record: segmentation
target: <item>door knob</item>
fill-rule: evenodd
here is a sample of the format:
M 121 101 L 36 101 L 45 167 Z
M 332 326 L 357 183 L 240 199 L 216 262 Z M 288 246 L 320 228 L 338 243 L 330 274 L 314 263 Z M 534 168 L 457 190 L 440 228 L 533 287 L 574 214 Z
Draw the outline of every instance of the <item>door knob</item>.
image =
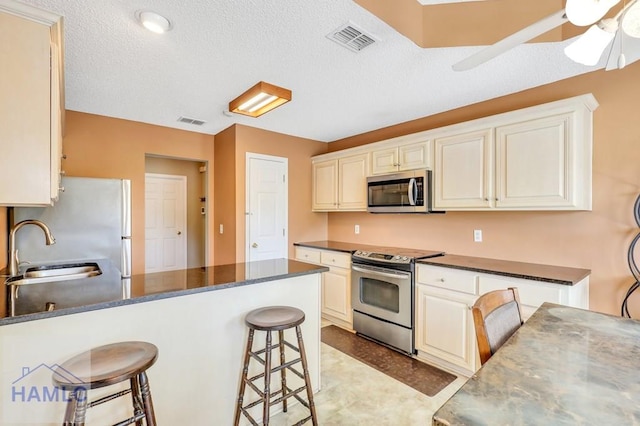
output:
M 178 230 L 177 235 L 181 235 L 181 231 L 179 231 Z
M 253 248 L 257 248 L 258 246 L 258 244 L 254 242 L 252 245 Z

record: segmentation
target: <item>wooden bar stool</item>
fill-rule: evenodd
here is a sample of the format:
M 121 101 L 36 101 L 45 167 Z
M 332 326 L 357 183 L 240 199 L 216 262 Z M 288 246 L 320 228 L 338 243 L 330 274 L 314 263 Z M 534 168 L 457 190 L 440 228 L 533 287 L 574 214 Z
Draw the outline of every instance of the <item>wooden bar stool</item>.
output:
M 293 397 L 309 410 L 310 414 L 295 424 L 300 426 L 310 420 L 314 426 L 318 425 L 301 330 L 299 325 L 305 321 L 304 312 L 297 308 L 285 306 L 271 306 L 257 309 L 249 312 L 245 318 L 245 323 L 249 327 L 249 331 L 239 392 L 235 413 L 234 425 L 239 425 L 241 413 L 248 418 L 252 425 L 259 425 L 247 411 L 252 407 L 263 404 L 263 425 L 269 425 L 269 412 L 270 406 L 283 402 L 283 412 L 287 412 L 287 399 Z M 266 343 L 265 348 L 254 352 L 252 348 L 255 330 L 266 331 Z M 287 368 L 304 381 L 304 385 L 294 390 L 290 389 L 287 385 L 286 372 Z M 249 378 L 248 371 L 251 358 L 255 359 L 264 366 L 264 372 Z M 270 387 L 271 373 L 280 372 L 281 376 L 281 389 L 273 393 Z M 243 402 L 246 385 L 258 394 L 259 399 L 243 406 Z M 298 347 L 284 340 L 284 330 L 295 328 Z M 285 345 L 300 354 L 299 358 L 289 361 L 285 361 Z M 279 348 L 280 364 L 272 368 L 272 360 L 271 351 L 275 348 Z M 264 377 L 264 386 L 262 391 L 253 382 Z M 278 344 L 272 344 L 272 333 L 278 331 Z M 302 374 L 292 366 L 298 362 L 302 363 Z M 307 401 L 297 395 L 306 389 Z M 264 353 L 264 359 L 260 356 Z
M 53 384 L 57 387 L 70 392 L 67 404 L 63 426 L 81 426 L 85 424 L 85 415 L 87 409 L 128 394 L 132 394 L 133 410 L 133 416 L 116 424 L 115 426 L 129 425 L 134 423 L 138 426 L 142 426 L 145 418 L 147 426 L 155 426 L 156 422 L 146 370 L 154 364 L 158 355 L 158 350 L 156 346 L 146 342 L 133 341 L 110 344 L 98 347 L 82 353 L 66 361 L 55 369 L 53 373 Z M 119 383 L 126 380 L 130 381 L 130 388 L 87 403 L 87 391 Z

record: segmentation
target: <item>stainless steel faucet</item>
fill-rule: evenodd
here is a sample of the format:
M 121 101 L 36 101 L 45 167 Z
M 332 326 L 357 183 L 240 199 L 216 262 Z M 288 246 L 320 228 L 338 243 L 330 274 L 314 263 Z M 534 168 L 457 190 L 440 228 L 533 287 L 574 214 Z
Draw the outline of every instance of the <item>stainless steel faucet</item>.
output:
M 55 240 L 46 224 L 38 220 L 25 220 L 15 224 L 10 230 L 9 241 L 9 250 L 10 256 L 9 263 L 10 261 L 9 272 L 10 276 L 14 276 L 18 275 L 19 263 L 17 250 L 15 247 L 15 233 L 21 228 L 26 225 L 35 225 L 41 228 L 45 235 L 46 245 L 50 245 L 55 244 Z

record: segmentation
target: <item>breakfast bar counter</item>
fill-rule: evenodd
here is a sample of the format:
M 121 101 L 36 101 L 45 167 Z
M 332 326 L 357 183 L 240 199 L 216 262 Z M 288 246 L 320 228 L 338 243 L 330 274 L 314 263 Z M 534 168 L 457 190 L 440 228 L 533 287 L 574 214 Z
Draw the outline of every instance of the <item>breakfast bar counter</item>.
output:
M 51 369 L 68 359 L 91 348 L 115 342 L 146 341 L 159 347 L 158 361 L 149 369 L 148 374 L 158 424 L 232 424 L 244 349 L 248 332 L 244 320 L 246 314 L 255 308 L 283 305 L 295 307 L 305 312 L 305 319 L 301 326 L 313 392 L 320 389 L 320 290 L 321 274 L 328 268 L 285 259 L 263 261 L 133 276 L 117 299 L 0 319 L 0 424 L 61 424 L 65 407 L 64 392 L 56 392 L 51 383 Z M 130 415 L 125 412 L 129 405 L 112 403 L 89 410 L 88 424 L 111 424 Z M 91 391 L 90 400 L 102 396 L 100 390 Z M 255 340 L 264 341 L 264 334 L 259 334 Z
M 640 366 L 640 325 L 639 321 L 548 303 L 544 303 L 522 327 L 503 345 L 475 375 L 434 414 L 432 421 L 436 426 L 471 425 L 523 425 L 527 424 L 562 425 L 591 424 L 596 425 L 623 425 L 640 424 L 640 383 L 637 379 Z
M 121 279 L 119 274 L 104 274 L 100 277 L 62 282 L 29 285 L 20 290 L 18 316 L 10 317 L 8 309 L 5 315 L 0 315 L 0 326 L 10 324 L 121 306 L 230 288 L 324 272 L 329 268 L 286 259 L 274 259 L 262 261 L 212 266 L 154 273 L 133 275 L 130 279 Z M 52 311 L 44 311 L 45 301 L 54 303 L 57 308 Z

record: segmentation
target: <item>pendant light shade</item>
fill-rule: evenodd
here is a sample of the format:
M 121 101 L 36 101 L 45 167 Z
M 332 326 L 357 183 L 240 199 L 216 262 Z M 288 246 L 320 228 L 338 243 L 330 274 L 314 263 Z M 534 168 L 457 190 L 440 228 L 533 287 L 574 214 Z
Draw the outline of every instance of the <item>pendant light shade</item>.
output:
M 257 117 L 291 100 L 292 94 L 290 90 L 261 81 L 229 103 L 229 111 L 253 117 Z
M 577 26 L 585 26 L 593 24 L 601 19 L 611 8 L 617 4 L 620 0 L 567 0 L 565 10 L 567 18 L 571 23 Z
M 610 19 L 605 19 L 597 25 L 591 26 L 587 31 L 564 49 L 565 54 L 574 61 L 589 66 L 593 66 L 598 63 L 604 51 L 614 38 L 618 25 L 617 21 Z

